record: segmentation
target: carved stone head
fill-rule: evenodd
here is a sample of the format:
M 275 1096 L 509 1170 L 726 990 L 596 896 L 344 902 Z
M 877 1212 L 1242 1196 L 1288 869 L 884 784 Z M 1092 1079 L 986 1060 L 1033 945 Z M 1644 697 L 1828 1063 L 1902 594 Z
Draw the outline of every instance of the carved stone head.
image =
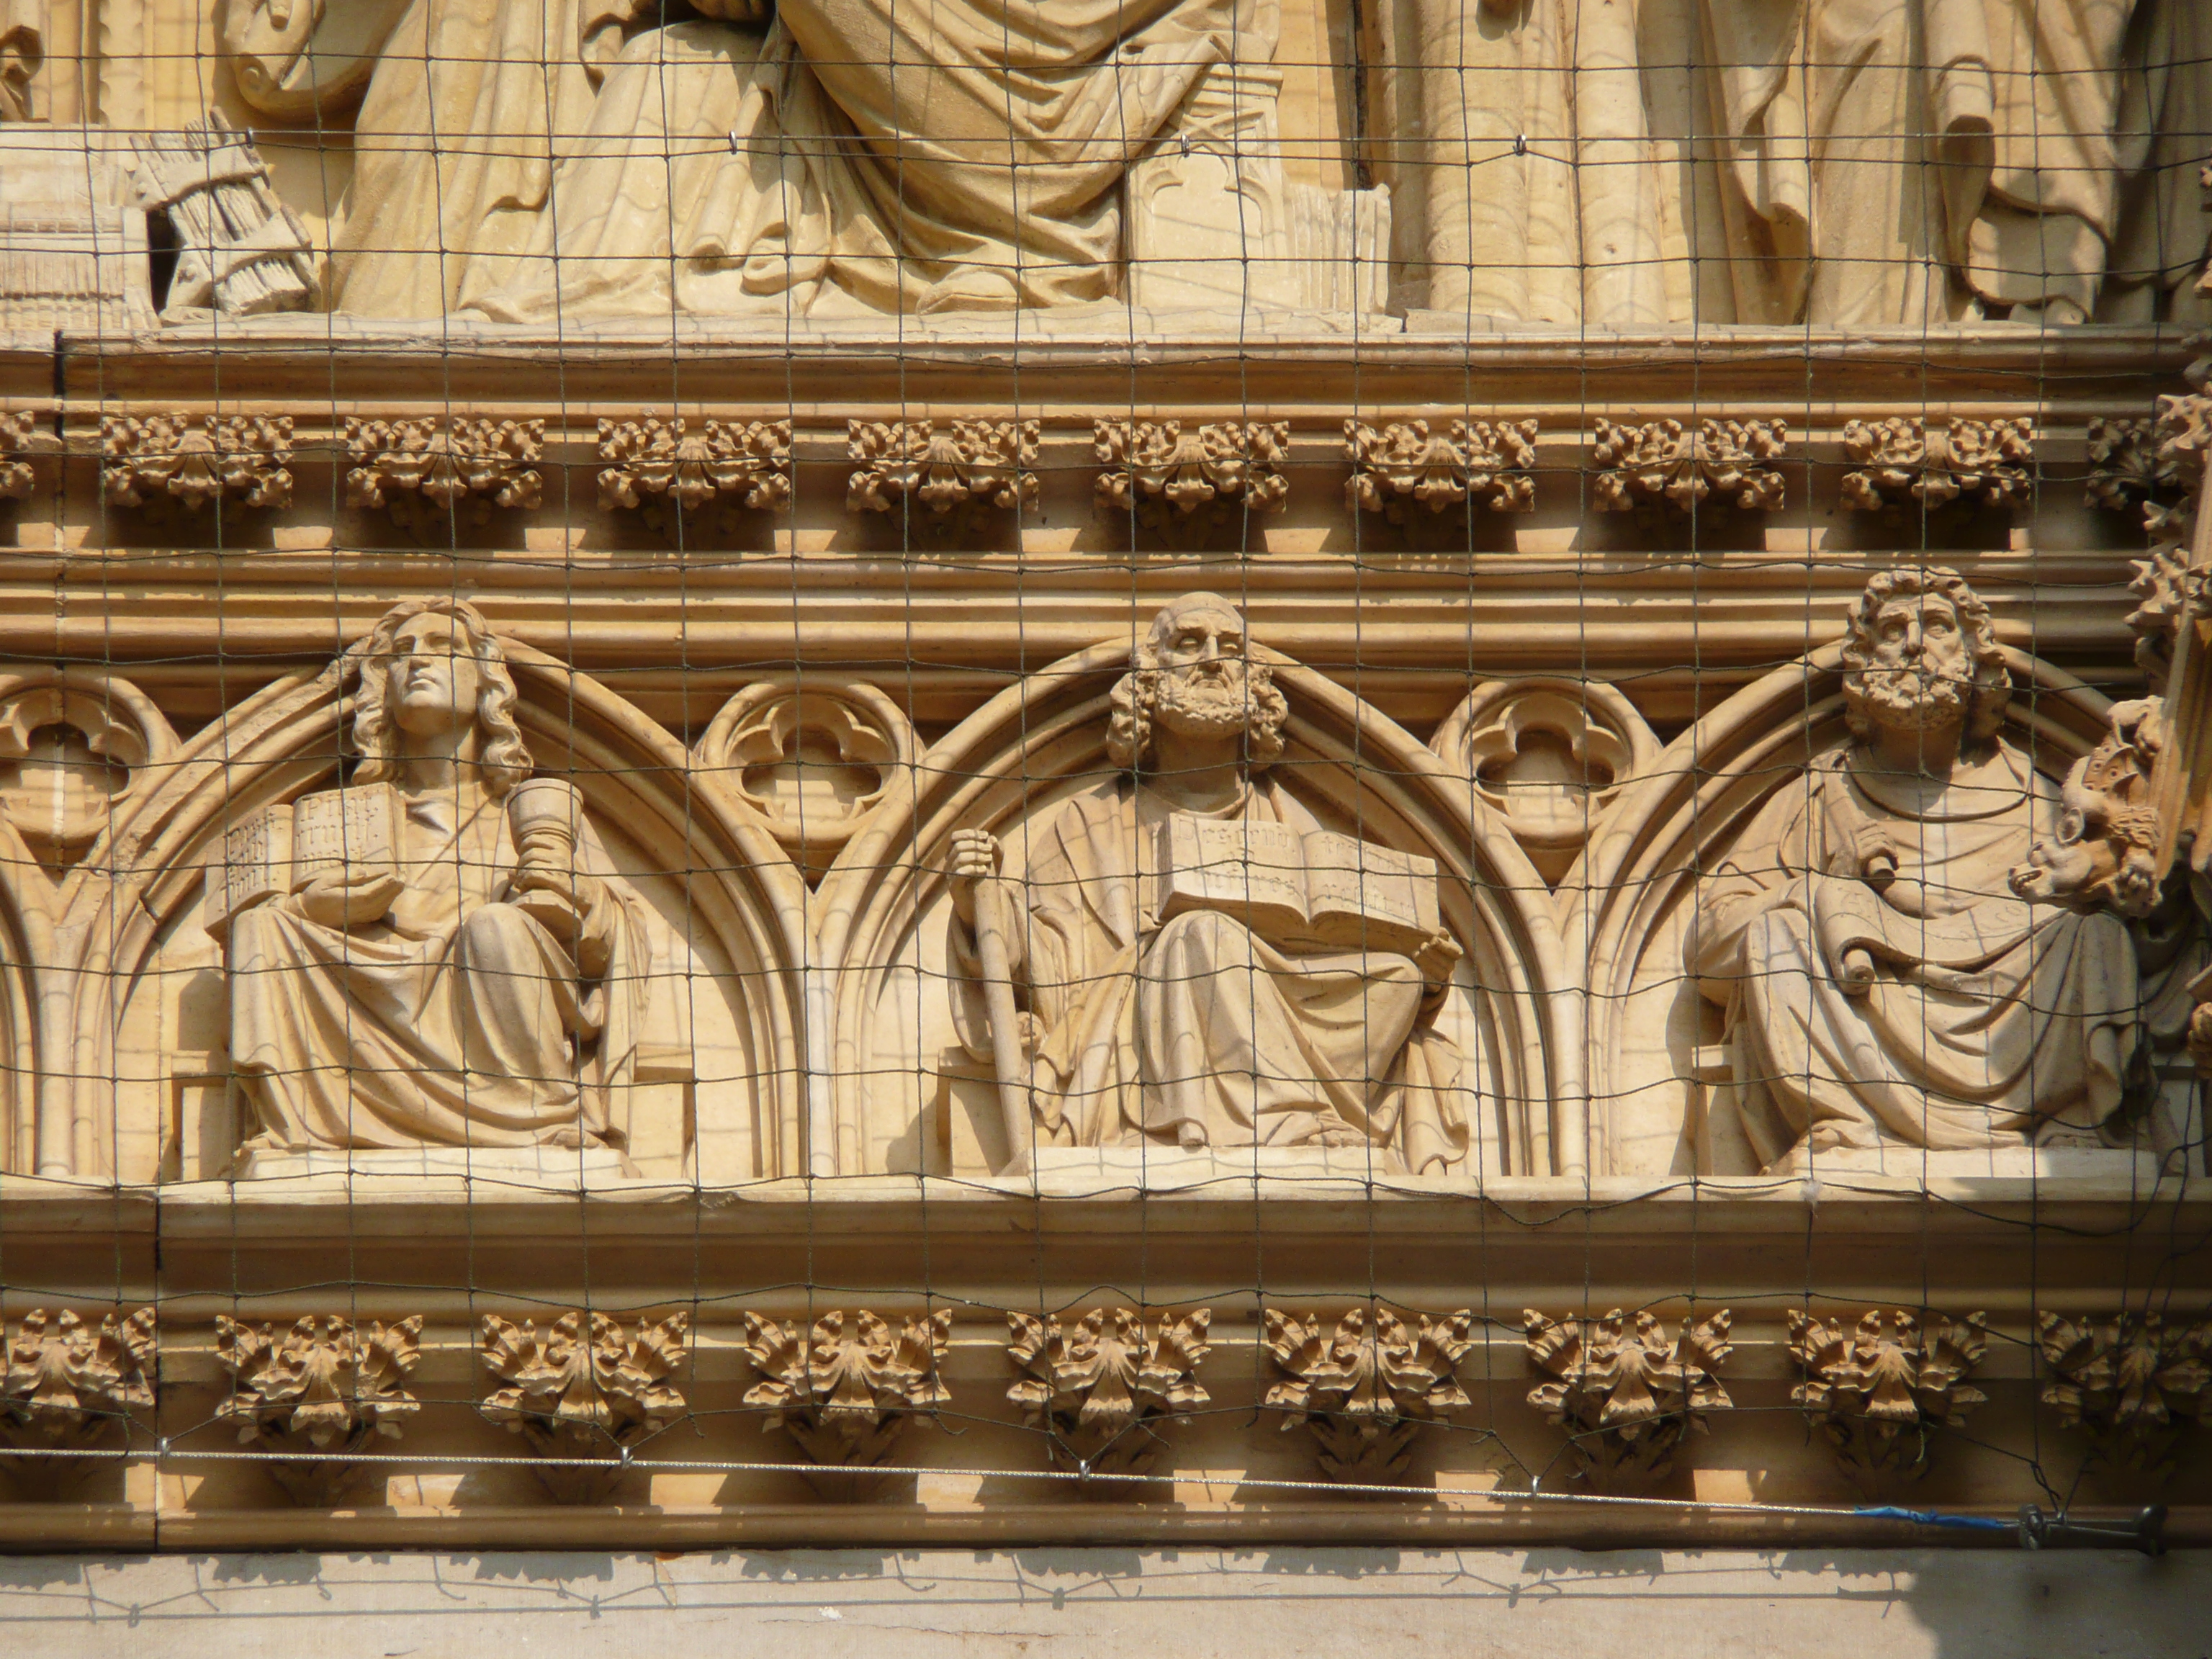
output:
M 2011 697 L 2011 680 L 1986 605 L 1962 577 L 1947 568 L 1895 568 L 1874 576 L 1850 616 L 1843 658 L 1846 716 L 1851 733 L 1863 739 L 1878 726 L 1898 729 L 1962 729 L 1968 742 L 1986 743 L 2000 730 Z
M 1192 736 L 1242 736 L 1247 765 L 1256 772 L 1280 757 L 1288 707 L 1267 665 L 1249 659 L 1244 619 L 1234 605 L 1218 596 L 1202 592 L 1183 596 L 1162 609 L 1133 653 L 1132 667 L 1111 692 L 1113 713 L 1107 741 L 1109 757 L 1116 768 L 1141 769 L 1147 761 L 1156 721 Z
M 393 781 L 413 738 L 423 738 L 471 721 L 476 728 L 475 757 L 486 786 L 495 797 L 502 797 L 530 775 L 534 766 L 514 714 L 519 696 L 504 654 L 481 614 L 465 601 L 439 599 L 402 602 L 384 616 L 369 635 L 349 654 L 358 662 L 359 690 L 352 729 L 353 746 L 361 757 L 356 782 Z

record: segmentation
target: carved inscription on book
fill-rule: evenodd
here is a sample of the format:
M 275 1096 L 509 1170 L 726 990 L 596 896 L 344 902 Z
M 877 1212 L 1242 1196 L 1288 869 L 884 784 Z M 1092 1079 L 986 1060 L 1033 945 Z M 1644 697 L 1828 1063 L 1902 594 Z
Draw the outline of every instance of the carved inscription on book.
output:
M 1393 851 L 1350 836 L 1261 822 L 1213 820 L 1179 812 L 1153 828 L 1158 915 L 1163 921 L 1188 910 L 1213 909 L 1237 916 L 1256 932 L 1279 942 L 1415 954 L 1440 927 L 1436 864 L 1426 857 Z

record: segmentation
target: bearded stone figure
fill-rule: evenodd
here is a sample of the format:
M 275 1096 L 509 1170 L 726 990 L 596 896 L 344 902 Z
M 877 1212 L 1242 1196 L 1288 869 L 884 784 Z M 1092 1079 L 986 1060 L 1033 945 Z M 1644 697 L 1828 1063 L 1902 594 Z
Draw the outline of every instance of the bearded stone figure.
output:
M 1002 876 L 1000 844 L 980 829 L 956 832 L 951 867 L 955 960 L 973 981 L 979 974 L 978 902 L 987 898 L 1010 917 L 1007 964 L 1025 1003 L 1019 1018 L 1038 1145 L 1096 1146 L 1148 1141 L 1170 1148 L 1372 1146 L 1414 1173 L 1443 1171 L 1465 1158 L 1469 1128 L 1449 1092 L 1460 1069 L 1455 1048 L 1431 1024 L 1461 951 L 1449 933 L 1432 930 L 1407 951 L 1317 948 L 1232 907 L 1176 909 L 1164 899 L 1160 826 L 1179 818 L 1229 826 L 1267 826 L 1355 848 L 1366 846 L 1329 833 L 1268 771 L 1281 753 L 1287 706 L 1265 665 L 1249 660 L 1243 617 L 1222 599 L 1200 593 L 1162 610 L 1115 691 L 1107 752 L 1118 775 L 1077 796 L 1028 835 L 1027 871 L 1018 881 Z M 998 1040 L 967 999 L 955 999 L 968 1046 L 982 1054 Z
M 2008 875 L 2058 823 L 2060 793 L 2000 731 L 2012 688 L 1985 605 L 1955 572 L 1895 569 L 1872 580 L 1852 616 L 1843 660 L 1850 742 L 1816 757 L 1802 781 L 1779 791 L 1701 889 L 1686 962 L 1705 997 L 1726 1009 L 1744 1132 L 1764 1167 L 1801 1168 L 1809 1155 L 1876 1154 L 1886 1143 L 1940 1152 L 2012 1146 L 2095 1146 L 2116 1140 L 2131 1059 L 2141 1037 L 2134 946 L 2118 918 L 2028 904 L 2009 890 Z
M 421 1147 L 577 1147 L 611 1144 L 607 1093 L 633 1073 L 648 948 L 639 901 L 624 891 L 565 781 L 529 781 L 533 765 L 513 714 L 518 694 L 501 652 L 480 614 L 464 602 L 403 603 L 352 653 L 359 686 L 350 737 L 360 760 L 345 787 L 295 805 L 289 879 L 280 866 L 272 894 L 236 909 L 227 929 L 234 1064 L 259 1127 L 246 1152 Z M 344 817 L 339 857 L 319 858 L 305 815 L 318 800 L 378 808 Z

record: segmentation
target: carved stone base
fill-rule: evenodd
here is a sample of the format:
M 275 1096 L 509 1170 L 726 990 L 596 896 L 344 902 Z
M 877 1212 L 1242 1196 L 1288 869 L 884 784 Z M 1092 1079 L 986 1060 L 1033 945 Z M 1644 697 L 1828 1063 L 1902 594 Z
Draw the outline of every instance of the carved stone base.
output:
M 550 1147 L 482 1148 L 426 1146 L 416 1149 L 291 1152 L 250 1149 L 239 1154 L 230 1178 L 240 1182 L 277 1180 L 352 1178 L 404 1180 L 439 1176 L 465 1176 L 488 1182 L 569 1189 L 614 1185 L 638 1178 L 621 1152 L 601 1146 L 584 1149 Z
M 2162 1158 L 2148 1147 L 2014 1146 L 1937 1152 L 1901 1144 L 1886 1143 L 1876 1149 L 1796 1152 L 1779 1172 L 1841 1178 L 1855 1174 L 1948 1179 L 2089 1179 L 2106 1182 L 2133 1178 L 2147 1188 L 2161 1178 L 2175 1179 L 2182 1171 L 2183 1154 L 2179 1148 Z
M 1405 1179 L 1404 1166 L 1394 1151 L 1358 1146 L 1276 1148 L 1242 1147 L 1207 1148 L 1194 1151 L 1139 1143 L 1103 1147 L 1036 1147 L 1018 1157 L 1006 1175 L 1034 1182 L 1038 1191 L 1063 1195 L 1080 1195 L 1114 1191 L 1182 1191 L 1218 1183 L 1249 1182 L 1252 1180 L 1360 1182 L 1378 1178 Z

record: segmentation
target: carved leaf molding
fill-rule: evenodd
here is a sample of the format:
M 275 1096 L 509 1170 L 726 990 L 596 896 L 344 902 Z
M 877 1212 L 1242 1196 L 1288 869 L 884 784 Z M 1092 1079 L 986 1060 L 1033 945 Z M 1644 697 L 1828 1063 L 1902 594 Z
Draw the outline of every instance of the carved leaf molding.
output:
M 571 1310 L 550 1322 L 542 1333 L 532 1320 L 518 1326 L 496 1316 L 484 1316 L 480 1327 L 480 1353 L 486 1368 L 506 1386 L 492 1391 L 482 1406 L 483 1415 L 522 1436 L 538 1457 L 548 1459 L 607 1459 L 606 1468 L 539 1467 L 535 1473 L 557 1502 L 604 1502 L 624 1471 L 619 1460 L 627 1451 L 686 1414 L 686 1396 L 670 1380 L 685 1362 L 690 1320 L 682 1311 L 657 1322 L 638 1321 L 634 1332 L 605 1315 Z
M 939 1370 L 950 1342 L 953 1317 L 950 1310 L 907 1316 L 896 1327 L 871 1311 L 860 1310 L 849 1321 L 842 1309 L 822 1315 L 808 1333 L 799 1325 L 746 1312 L 743 1352 L 762 1380 L 744 1395 L 744 1404 L 766 1410 L 763 1431 L 785 1432 L 815 1464 L 836 1467 L 867 1467 L 884 1462 L 908 1419 L 933 1416 L 951 1397 Z
M 1966 1382 L 1983 1358 L 1987 1340 L 1986 1315 L 1977 1312 L 1960 1321 L 1901 1310 L 1869 1310 L 1851 1328 L 1792 1309 L 1787 1316 L 1789 1352 L 1803 1371 L 1792 1398 L 1829 1437 L 1845 1474 L 1865 1482 L 1892 1476 L 1917 1480 L 1928 1468 L 1932 1429 L 1962 1425 L 1967 1413 L 1988 1397 Z
M 154 1308 L 143 1308 L 127 1316 L 108 1312 L 94 1325 L 71 1310 L 29 1310 L 18 1320 L 13 1336 L 4 1340 L 4 1370 L 0 1370 L 0 1432 L 14 1447 L 48 1449 L 89 1446 L 136 1408 L 152 1408 L 157 1350 L 157 1318 Z
M 542 505 L 544 479 L 537 468 L 544 449 L 544 420 L 518 421 L 457 415 L 387 420 L 347 417 L 343 434 L 350 465 L 346 476 L 348 502 L 356 508 L 388 509 L 403 526 L 427 535 L 465 502 L 477 521 L 485 521 L 493 507 L 534 510 Z
M 217 1362 L 232 1379 L 232 1390 L 218 1409 L 217 1416 L 235 1425 L 240 1444 L 261 1443 L 275 1451 L 356 1454 L 378 1437 L 398 1438 L 404 1420 L 419 1412 L 420 1402 L 404 1385 L 419 1360 L 420 1315 L 389 1325 L 372 1321 L 364 1331 L 341 1316 L 304 1316 L 280 1336 L 272 1328 L 217 1316 Z M 327 1504 L 358 1471 L 357 1465 L 277 1458 L 266 1465 L 273 1477 L 299 1501 Z
M 1523 1312 L 1525 1352 L 1532 1366 L 1553 1378 L 1529 1392 L 1528 1402 L 1571 1433 L 1571 1449 L 1592 1474 L 1663 1475 L 1688 1434 L 1708 1432 L 1706 1416 L 1734 1406 L 1717 1374 L 1733 1350 L 1727 1340 L 1732 1317 L 1726 1309 L 1690 1325 L 1672 1339 L 1656 1316 L 1640 1310 L 1632 1319 L 1616 1309 L 1601 1318 L 1551 1319 L 1533 1310 Z
M 599 503 L 603 509 L 639 509 L 656 501 L 672 502 L 688 512 L 720 504 L 753 511 L 786 511 L 792 502 L 792 422 L 704 420 L 695 431 L 683 416 L 668 419 L 651 416 L 625 420 L 602 418 L 599 421 Z
M 1989 421 L 1953 416 L 1935 426 L 1917 416 L 1847 422 L 1842 443 L 1846 457 L 1857 469 L 1843 477 L 1840 495 L 1845 507 L 1870 512 L 1914 500 L 1932 509 L 1962 499 L 1991 508 L 2027 501 L 2032 490 L 2034 463 L 2032 422 L 2025 417 Z
M 234 501 L 245 507 L 281 509 L 293 503 L 293 416 L 264 415 L 199 416 L 179 411 L 143 416 L 111 415 L 101 417 L 102 491 L 110 505 L 141 508 L 154 500 L 169 500 L 195 512 L 219 501 Z
M 915 502 L 938 515 L 972 505 L 1009 510 L 1036 504 L 1040 486 L 1034 469 L 1039 456 L 1039 422 L 957 418 L 943 424 L 926 419 L 885 422 L 848 422 L 848 457 L 857 465 L 848 481 L 848 506 L 850 511 L 893 512 L 902 501 Z
M 1331 1330 L 1324 1322 L 1271 1309 L 1266 1312 L 1261 1344 L 1282 1377 L 1267 1390 L 1263 1403 L 1285 1413 L 1284 1430 L 1307 1427 L 1317 1441 L 1319 1464 L 1329 1479 L 1347 1481 L 1377 1481 L 1405 1472 L 1416 1431 L 1471 1402 L 1455 1376 L 1458 1364 L 1472 1345 L 1470 1310 L 1433 1319 L 1421 1315 L 1412 1327 L 1387 1310 L 1375 1309 L 1371 1328 L 1365 1310 L 1349 1310 Z
M 1674 418 L 1636 425 L 1619 425 L 1600 417 L 1593 426 L 1594 505 L 1600 511 L 1627 512 L 1644 505 L 1663 505 L 1686 514 L 1716 494 L 1727 504 L 1748 511 L 1779 511 L 1785 503 L 1784 475 L 1768 464 L 1783 459 L 1788 446 L 1788 422 L 1781 420 L 1705 420 L 1692 432 Z
M 31 495 L 34 476 L 29 456 L 33 453 L 38 429 L 38 419 L 30 410 L 0 412 L 0 499 L 26 499 Z
M 1163 1315 L 1149 1329 L 1140 1312 L 1126 1308 L 1101 1308 L 1064 1328 L 1059 1319 L 1010 1311 L 1007 1354 L 1023 1375 L 1007 1390 L 1008 1400 L 1023 1409 L 1027 1425 L 1048 1428 L 1053 1461 L 1083 1469 L 1142 1474 L 1152 1465 L 1157 1438 L 1144 1427 L 1161 1416 L 1188 1422 L 1188 1413 L 1208 1403 L 1209 1395 L 1194 1376 L 1196 1365 L 1212 1350 L 1206 1340 L 1212 1313 L 1204 1308 L 1177 1320 Z
M 1233 501 L 1253 513 L 1279 513 L 1286 502 L 1289 484 L 1281 469 L 1288 459 L 1289 422 L 1218 422 L 1188 426 L 1181 421 L 1097 420 L 1094 422 L 1094 454 L 1104 467 L 1095 484 L 1097 501 L 1107 511 L 1127 514 L 1149 505 L 1162 506 L 1184 516 Z
M 1346 483 L 1346 503 L 1352 510 L 1381 513 L 1401 523 L 1408 501 L 1437 515 L 1471 499 L 1492 512 L 1525 513 L 1534 509 L 1536 419 L 1498 422 L 1457 418 L 1444 423 L 1419 418 L 1376 424 L 1349 418 L 1343 424 L 1346 455 L 1354 469 Z
M 2040 1397 L 2058 1409 L 2063 1425 L 2087 1431 L 2100 1454 L 2114 1467 L 2163 1473 L 2170 1471 L 2181 1431 L 2192 1421 L 2201 1423 L 2212 1409 L 2212 1319 L 2172 1324 L 2157 1312 L 2125 1312 L 2103 1319 L 2071 1320 L 2044 1310 L 2037 1314 L 2038 1346 L 2052 1377 Z

